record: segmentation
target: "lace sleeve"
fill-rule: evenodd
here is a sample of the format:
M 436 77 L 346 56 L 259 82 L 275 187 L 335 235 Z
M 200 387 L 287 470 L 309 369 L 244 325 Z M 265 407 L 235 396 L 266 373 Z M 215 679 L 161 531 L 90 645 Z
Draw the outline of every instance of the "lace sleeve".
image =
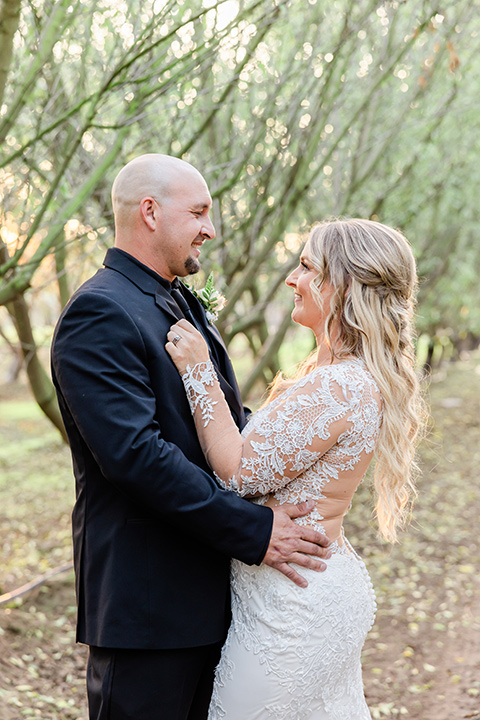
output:
M 185 373 L 182 378 L 191 412 L 194 417 L 196 409 L 199 408 L 204 428 L 214 418 L 213 413 L 213 406 L 217 404 L 209 395 L 207 387 L 214 386 L 217 377 L 213 365 L 211 361 L 198 363 L 192 368 L 188 365 Z
M 188 368 L 183 378 L 201 444 L 208 462 L 223 486 L 245 496 L 263 495 L 282 487 L 308 468 L 331 447 L 350 426 L 351 407 L 341 388 L 327 367 L 324 373 L 317 371 L 312 374 L 310 379 L 296 386 L 257 414 L 252 422 L 252 429 L 243 439 L 234 424 L 216 377 L 212 364 L 208 362 Z
M 351 404 L 327 367 L 314 372 L 310 379 L 281 396 L 277 402 L 263 409 L 254 420 L 252 430 L 245 439 L 241 463 L 236 478 L 231 479 L 238 487 L 241 495 L 264 495 L 283 487 L 306 470 L 328 451 L 351 426 L 350 418 L 352 414 Z
M 234 484 L 230 485 L 229 478 L 234 475 L 240 464 L 243 450 L 243 439 L 233 419 L 221 388 L 212 361 L 196 363 L 193 367 L 188 365 L 182 377 L 183 382 L 201 446 L 207 461 L 221 485 L 229 489 L 235 489 Z

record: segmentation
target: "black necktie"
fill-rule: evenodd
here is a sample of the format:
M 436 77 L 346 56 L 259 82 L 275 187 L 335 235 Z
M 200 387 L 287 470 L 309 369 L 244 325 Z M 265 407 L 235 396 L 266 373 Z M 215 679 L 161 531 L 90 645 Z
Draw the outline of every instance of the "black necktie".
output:
M 218 371 L 222 372 L 222 364 L 216 348 L 208 331 L 205 325 L 203 325 L 199 319 L 196 319 L 190 307 L 179 286 L 179 281 L 173 282 L 171 289 L 171 295 L 186 319 L 202 334 L 206 341 L 212 358 Z
M 201 321 L 196 319 L 187 301 L 179 287 L 180 283 L 178 280 L 171 284 L 171 295 L 186 319 L 193 324 L 205 339 L 209 348 L 211 358 L 216 369 L 222 391 L 223 391 L 235 422 L 241 428 L 244 423 L 243 409 L 241 403 L 234 390 L 224 376 L 224 364 L 221 360 L 214 343 L 213 339 L 207 329 L 206 325 L 202 326 Z
M 187 320 L 193 324 L 202 334 L 205 334 L 198 321 L 196 321 L 192 312 L 186 300 L 182 294 L 181 290 L 176 286 L 172 285 L 171 291 L 171 295 Z

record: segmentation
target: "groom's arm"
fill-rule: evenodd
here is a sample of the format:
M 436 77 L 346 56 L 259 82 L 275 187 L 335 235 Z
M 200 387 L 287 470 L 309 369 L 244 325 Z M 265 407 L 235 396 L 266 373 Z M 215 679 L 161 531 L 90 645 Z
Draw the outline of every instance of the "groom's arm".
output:
M 273 517 L 271 510 L 252 505 L 219 488 L 210 475 L 188 460 L 178 446 L 165 440 L 156 421 L 157 399 L 151 386 L 146 349 L 137 327 L 123 307 L 99 294 L 81 293 L 73 302 L 61 320 L 55 335 L 52 353 L 53 374 L 68 433 L 76 442 L 85 444 L 106 479 L 134 503 L 143 507 L 145 512 L 161 521 L 170 523 L 175 531 L 193 535 L 227 555 L 235 557 L 249 564 L 260 563 L 266 553 L 272 529 Z
M 303 586 L 306 582 L 286 563 L 291 562 L 314 569 L 325 569 L 320 559 L 325 554 L 326 539 L 319 533 L 294 523 L 291 518 L 310 512 L 314 504 L 304 505 L 301 513 L 293 506 L 271 509 L 253 504 L 219 488 L 209 475 L 187 459 L 179 447 L 163 438 L 155 418 L 157 400 L 152 390 L 145 347 L 137 327 L 123 307 L 99 294 L 83 293 L 75 299 L 57 327 L 52 350 L 53 373 L 68 434 L 87 446 L 106 479 L 135 503 L 143 506 L 148 514 L 172 525 L 172 531 L 193 535 L 228 556 L 235 557 L 248 564 L 258 564 L 263 560 Z

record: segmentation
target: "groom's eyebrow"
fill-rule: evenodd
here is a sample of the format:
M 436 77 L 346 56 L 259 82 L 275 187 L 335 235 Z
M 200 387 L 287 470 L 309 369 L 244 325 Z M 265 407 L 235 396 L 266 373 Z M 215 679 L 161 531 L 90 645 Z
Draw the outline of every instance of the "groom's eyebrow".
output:
M 203 210 L 208 209 L 211 207 L 211 203 L 203 202 L 198 202 L 200 203 L 195 203 L 192 205 L 192 209 L 197 210 Z

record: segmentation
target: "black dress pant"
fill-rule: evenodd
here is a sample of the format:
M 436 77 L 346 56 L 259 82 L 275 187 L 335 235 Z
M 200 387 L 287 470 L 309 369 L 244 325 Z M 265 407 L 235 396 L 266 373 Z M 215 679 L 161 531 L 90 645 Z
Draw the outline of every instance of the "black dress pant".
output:
M 184 649 L 162 650 L 131 650 L 90 647 L 87 669 L 87 688 L 90 720 L 206 720 L 213 685 L 214 671 L 219 659 L 222 643 L 213 645 Z

